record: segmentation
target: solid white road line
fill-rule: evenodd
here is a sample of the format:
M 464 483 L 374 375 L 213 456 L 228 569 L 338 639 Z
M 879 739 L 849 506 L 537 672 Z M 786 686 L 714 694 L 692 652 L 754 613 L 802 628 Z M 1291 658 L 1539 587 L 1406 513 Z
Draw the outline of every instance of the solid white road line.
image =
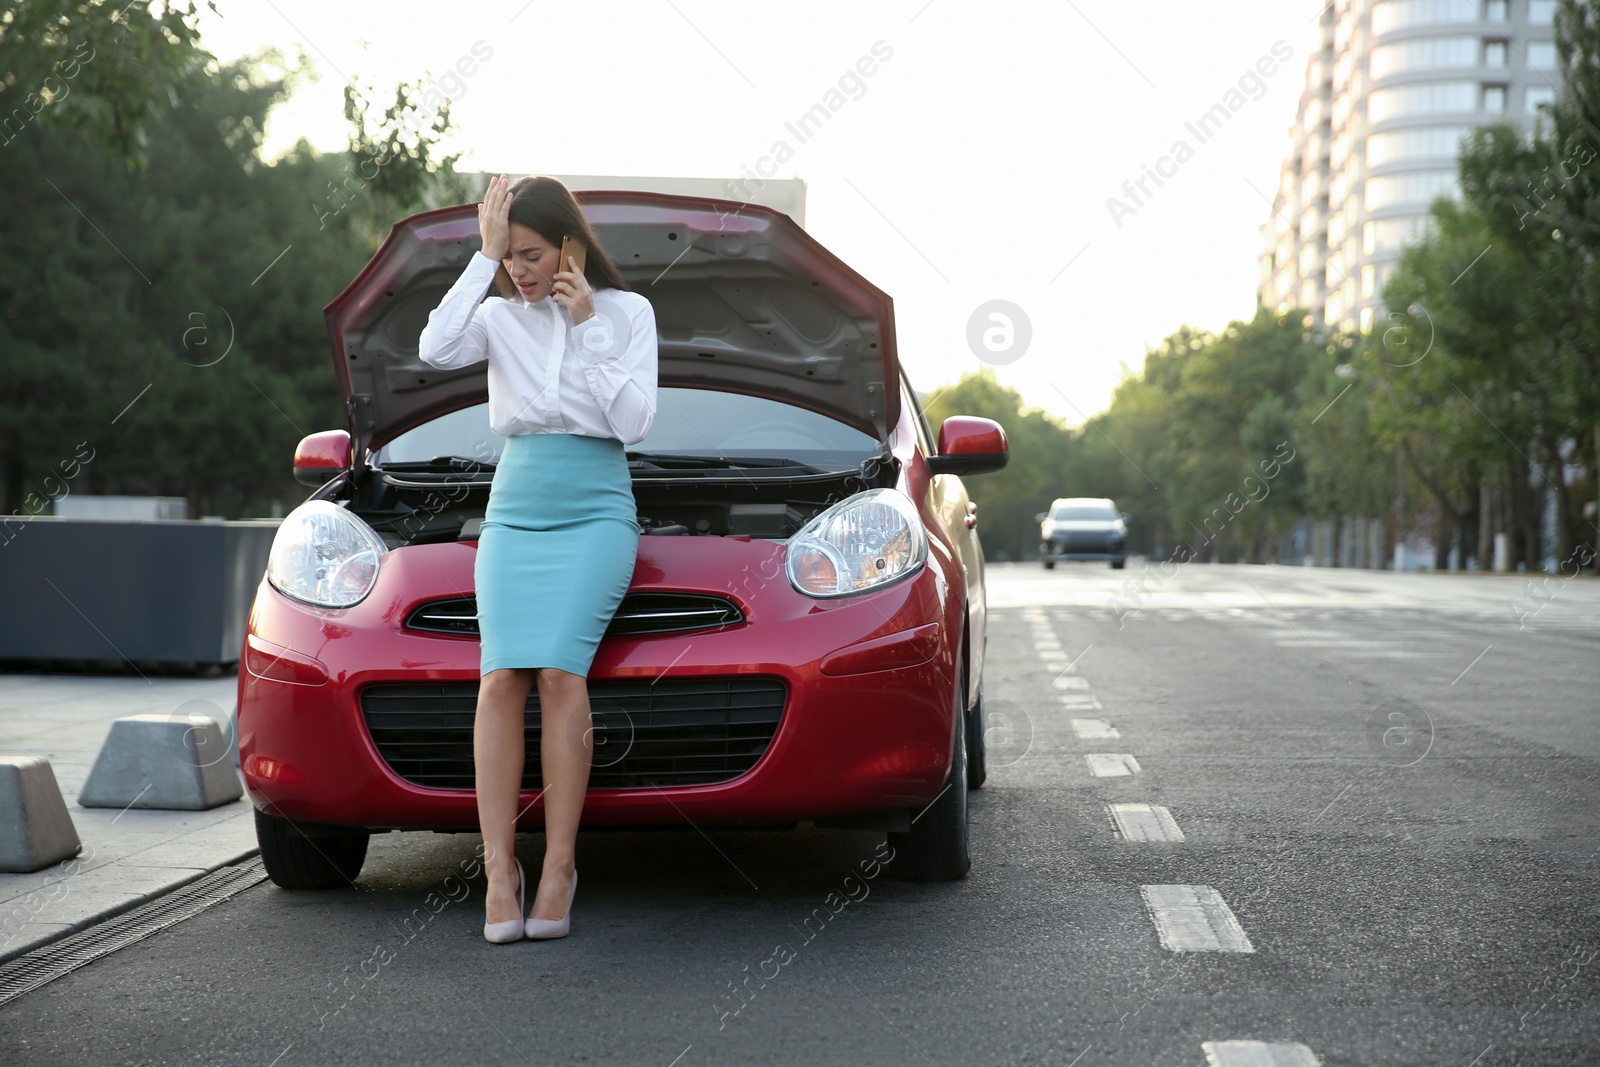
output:
M 1075 719 L 1071 720 L 1071 727 L 1080 739 L 1106 739 L 1117 738 L 1121 736 L 1119 731 L 1104 720 L 1096 719 Z
M 1112 753 L 1095 753 L 1084 755 L 1091 773 L 1097 777 L 1127 776 L 1138 773 L 1140 768 L 1134 756 L 1130 754 Z
M 1209 1067 L 1320 1067 L 1320 1061 L 1308 1047 L 1296 1042 L 1271 1043 L 1251 1040 L 1227 1040 L 1201 1043 Z
M 1124 839 L 1130 842 L 1183 842 L 1185 837 L 1167 808 L 1148 804 L 1131 803 L 1127 804 L 1111 804 L 1107 806 L 1115 827 Z
M 1149 885 L 1140 889 L 1155 924 L 1163 947 L 1171 951 L 1211 951 L 1253 953 L 1254 948 L 1232 912 L 1216 891 L 1207 886 L 1185 885 Z

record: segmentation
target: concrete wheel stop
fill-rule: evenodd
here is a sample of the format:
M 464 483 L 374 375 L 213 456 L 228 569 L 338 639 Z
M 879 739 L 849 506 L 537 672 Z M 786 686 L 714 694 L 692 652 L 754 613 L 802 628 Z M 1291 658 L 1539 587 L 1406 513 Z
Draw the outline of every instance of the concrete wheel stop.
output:
M 205 810 L 242 798 L 244 789 L 232 755 L 232 743 L 214 717 L 198 714 L 176 715 L 144 714 L 115 719 L 77 799 L 83 807 L 105 807 L 182 810 Z
M 78 854 L 81 849 L 80 840 L 48 760 L 41 757 L 0 757 L 0 872 L 25 873 L 37 871 Z

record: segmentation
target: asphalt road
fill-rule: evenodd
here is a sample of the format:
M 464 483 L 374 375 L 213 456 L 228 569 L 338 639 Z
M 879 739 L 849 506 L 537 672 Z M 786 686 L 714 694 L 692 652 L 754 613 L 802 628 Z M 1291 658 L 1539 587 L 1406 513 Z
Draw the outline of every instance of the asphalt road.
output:
M 1160 570 L 990 565 L 989 784 L 973 796 L 974 866 L 965 882 L 940 885 L 845 879 L 873 857 L 881 833 L 585 834 L 573 935 L 564 941 L 493 946 L 481 941 L 481 878 L 458 903 L 452 873 L 472 857 L 476 836 L 377 836 L 358 889 L 324 894 L 282 892 L 266 883 L 0 1008 L 0 1059 L 9 1064 L 648 1064 L 1207 1064 L 1206 1042 L 1257 1041 L 1281 1047 L 1212 1046 L 1217 1063 L 1536 1065 L 1600 1063 L 1600 885 L 1595 840 L 1600 751 L 1600 582 L 1199 566 Z M 535 866 L 543 840 L 526 835 L 519 853 Z M 855 898 L 832 914 L 824 901 L 848 891 Z

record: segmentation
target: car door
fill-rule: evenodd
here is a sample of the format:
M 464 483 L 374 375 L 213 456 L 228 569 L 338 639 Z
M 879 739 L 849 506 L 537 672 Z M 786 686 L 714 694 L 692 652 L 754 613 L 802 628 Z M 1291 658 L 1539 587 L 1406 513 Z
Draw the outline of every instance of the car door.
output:
M 977 506 L 971 499 L 960 477 L 953 474 L 938 474 L 930 479 L 930 500 L 941 525 L 960 562 L 964 578 L 966 606 L 971 637 L 969 651 L 968 696 L 980 690 L 986 629 L 986 599 L 983 556 L 977 525 Z M 936 454 L 936 440 L 917 399 L 902 371 L 902 406 L 913 414 L 912 422 L 924 455 L 929 456 Z

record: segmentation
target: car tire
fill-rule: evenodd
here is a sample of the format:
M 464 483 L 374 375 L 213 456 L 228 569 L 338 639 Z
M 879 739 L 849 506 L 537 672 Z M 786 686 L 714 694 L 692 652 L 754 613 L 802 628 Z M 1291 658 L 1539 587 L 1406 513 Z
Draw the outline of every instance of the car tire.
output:
M 969 712 L 966 726 L 967 736 L 967 782 L 969 790 L 981 788 L 986 780 L 986 752 L 983 695 L 980 687 L 973 709 Z
M 364 832 L 343 832 L 320 836 L 309 836 L 288 819 L 269 815 L 257 809 L 254 814 L 257 837 L 264 866 L 269 877 L 280 888 L 302 890 L 343 888 L 351 886 L 363 866 L 371 836 Z
M 1056 561 L 1050 557 L 1047 551 L 1041 551 L 1041 558 L 1044 569 L 1048 570 L 1053 569 Z
M 1110 565 L 1111 569 L 1125 569 L 1126 562 L 1125 557 L 1111 560 Z
M 937 798 L 916 816 L 908 832 L 889 832 L 887 837 L 894 854 L 888 868 L 893 877 L 908 881 L 952 881 L 964 878 L 970 868 L 967 790 L 967 714 L 962 706 L 965 687 L 965 670 L 958 655 L 957 673 L 952 700 L 955 724 L 955 745 L 944 786 Z

